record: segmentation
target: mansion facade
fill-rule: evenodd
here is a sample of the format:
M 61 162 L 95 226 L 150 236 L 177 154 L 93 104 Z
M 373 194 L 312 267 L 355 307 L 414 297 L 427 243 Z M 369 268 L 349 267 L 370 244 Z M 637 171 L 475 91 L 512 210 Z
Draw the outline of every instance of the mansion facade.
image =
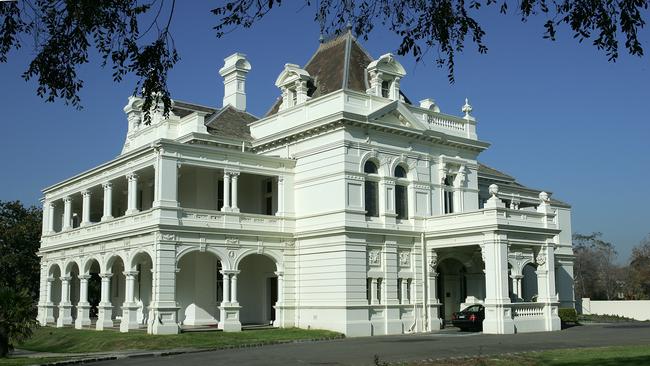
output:
M 152 334 L 175 334 L 185 329 L 209 327 L 236 332 L 249 325 L 330 329 L 351 336 L 429 332 L 440 329 L 451 314 L 472 303 L 485 305 L 484 332 L 497 334 L 560 330 L 558 307 L 574 307 L 570 206 L 551 198 L 549 193 L 523 186 L 510 176 L 478 162 L 478 155 L 490 145 L 477 137 L 477 121 L 467 100 L 459 117 L 443 113 L 432 98 L 413 103 L 399 85 L 407 72 L 390 53 L 374 60 L 348 32 L 322 42 L 306 65 L 286 64 L 276 81 L 280 96 L 262 119 L 246 112 L 246 78 L 252 67 L 244 54 L 229 55 L 219 72 L 224 81 L 223 107 L 213 108 L 175 100 L 169 117 L 154 108 L 149 125 L 144 123 L 143 99 L 131 96 L 124 110 L 129 127 L 121 154 L 112 160 L 45 189 L 38 321 L 42 324 L 98 329 L 117 328 L 124 332 L 145 328 Z

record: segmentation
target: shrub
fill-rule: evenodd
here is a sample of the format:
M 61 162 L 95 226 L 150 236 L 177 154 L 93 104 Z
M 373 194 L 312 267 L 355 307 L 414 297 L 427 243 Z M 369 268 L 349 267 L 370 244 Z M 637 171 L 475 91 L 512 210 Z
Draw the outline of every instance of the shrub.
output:
M 559 317 L 563 323 L 577 323 L 578 321 L 578 316 L 576 310 L 573 308 L 560 308 L 559 311 Z

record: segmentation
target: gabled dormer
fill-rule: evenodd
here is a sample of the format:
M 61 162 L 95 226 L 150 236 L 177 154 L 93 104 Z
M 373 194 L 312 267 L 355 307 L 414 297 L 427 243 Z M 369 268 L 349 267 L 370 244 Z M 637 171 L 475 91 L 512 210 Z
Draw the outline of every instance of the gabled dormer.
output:
M 308 92 L 308 84 L 311 78 L 308 72 L 297 65 L 288 63 L 278 77 L 275 83 L 276 86 L 281 89 L 282 95 L 282 103 L 278 109 L 282 110 L 286 109 L 305 102 L 309 99 Z
M 372 62 L 367 66 L 368 78 L 370 87 L 366 92 L 371 95 L 379 96 L 393 100 L 400 100 L 400 81 L 406 74 L 404 67 L 396 60 L 392 54 L 388 53 L 383 55 L 378 59 Z

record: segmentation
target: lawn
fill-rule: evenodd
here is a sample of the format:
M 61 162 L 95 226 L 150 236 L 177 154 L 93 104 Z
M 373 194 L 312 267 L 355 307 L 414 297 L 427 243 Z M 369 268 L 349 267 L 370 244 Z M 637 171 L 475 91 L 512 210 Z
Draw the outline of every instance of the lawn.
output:
M 650 345 L 642 345 L 638 346 L 629 346 L 594 348 L 567 349 L 526 353 L 517 355 L 488 356 L 463 359 L 438 360 L 431 362 L 413 363 L 408 365 L 417 366 L 520 366 L 587 366 L 596 365 L 601 366 L 638 365 L 650 365 Z
M 136 332 L 122 333 L 111 330 L 98 331 L 92 330 L 80 330 L 69 328 L 60 328 L 42 327 L 35 330 L 33 337 L 21 344 L 17 348 L 33 351 L 64 353 L 83 353 L 133 350 L 157 350 L 186 348 L 207 349 L 231 347 L 235 346 L 279 343 L 299 340 L 328 339 L 343 337 L 340 333 L 322 330 L 307 330 L 295 328 L 258 330 L 248 330 L 234 333 L 218 332 L 199 332 L 183 333 L 176 335 L 149 335 L 143 332 Z

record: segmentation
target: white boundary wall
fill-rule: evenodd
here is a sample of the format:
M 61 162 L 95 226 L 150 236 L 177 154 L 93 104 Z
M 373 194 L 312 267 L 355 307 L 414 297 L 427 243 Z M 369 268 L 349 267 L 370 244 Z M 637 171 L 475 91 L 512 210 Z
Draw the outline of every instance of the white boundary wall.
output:
M 650 320 L 650 300 L 631 300 L 609 301 L 594 301 L 588 298 L 582 298 L 581 305 L 581 313 L 584 314 L 610 315 L 614 315 L 626 317 L 641 321 Z

